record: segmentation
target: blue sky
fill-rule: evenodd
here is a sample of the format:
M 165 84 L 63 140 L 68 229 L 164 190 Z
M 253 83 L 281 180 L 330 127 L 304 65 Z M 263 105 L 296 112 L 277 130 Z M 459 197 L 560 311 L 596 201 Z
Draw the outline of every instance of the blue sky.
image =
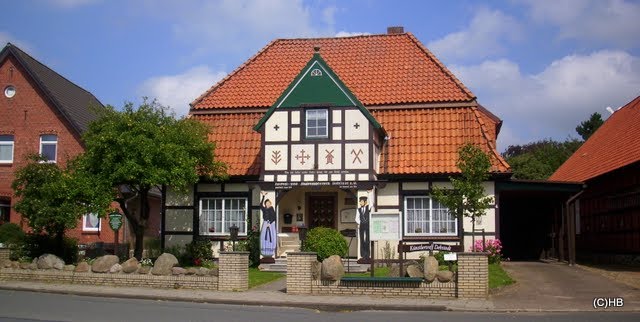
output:
M 324 37 L 384 33 L 388 26 L 403 26 L 431 50 L 476 94 L 479 102 L 505 121 L 499 139 L 499 151 L 511 144 L 520 144 L 544 138 L 564 139 L 570 136 L 577 137 L 575 126 L 595 111 L 607 117 L 606 107 L 618 108 L 640 94 L 640 1 L 610 0 L 412 1 L 264 0 L 194 1 L 138 0 L 134 1 L 80 0 L 11 1 L 11 9 L 0 11 L 0 43 L 12 42 L 69 79 L 95 94 L 104 103 L 120 107 L 126 101 L 139 102 L 142 96 L 155 97 L 181 115 L 185 114 L 191 101 L 262 48 L 272 39 L 287 37 Z

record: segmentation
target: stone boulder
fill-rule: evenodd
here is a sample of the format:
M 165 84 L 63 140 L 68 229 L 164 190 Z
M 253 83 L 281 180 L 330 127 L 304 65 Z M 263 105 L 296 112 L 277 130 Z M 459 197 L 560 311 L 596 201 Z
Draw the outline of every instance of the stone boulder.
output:
M 322 280 L 326 280 L 335 281 L 339 280 L 345 273 L 344 265 L 342 263 L 340 256 L 336 255 L 333 255 L 323 261 L 321 267 L 321 276 Z
M 113 255 L 107 255 L 96 258 L 91 267 L 91 271 L 95 273 L 105 273 L 109 272 L 112 266 L 119 263 L 119 259 L 117 256 Z
M 323 264 L 316 260 L 311 264 L 311 269 L 312 279 L 315 280 L 319 280 L 321 276 L 322 265 Z
M 437 259 L 433 256 L 431 255 L 426 258 L 424 262 L 424 275 L 425 279 L 429 282 L 433 282 L 435 280 L 437 272 L 438 272 L 438 263 Z
M 28 269 L 33 270 L 37 270 L 38 268 L 37 263 L 33 262 L 29 264 Z
M 138 269 L 137 273 L 140 274 L 149 274 L 151 269 L 151 267 L 149 266 L 142 266 Z
M 2 259 L 4 260 L 0 260 L 0 268 L 10 268 L 11 266 L 11 261 L 8 259 Z
M 14 269 L 19 269 L 20 267 L 20 263 L 17 261 L 12 261 L 11 264 L 11 268 Z
M 219 276 L 219 268 L 217 267 L 215 267 L 209 270 L 209 275 L 212 276 L 217 276 L 215 277 Z
M 32 263 L 26 262 L 20 262 L 19 265 L 20 269 L 28 269 L 31 264 Z
M 65 265 L 63 269 L 65 271 L 69 271 L 71 272 L 75 270 L 75 265 Z
M 89 272 L 89 271 L 91 267 L 90 266 L 87 261 L 81 261 L 83 262 L 79 262 L 77 266 L 75 268 L 74 272 L 82 273 Z
M 197 270 L 196 275 L 201 276 L 205 276 L 209 274 L 209 269 L 204 267 L 201 267 Z
M 44 254 L 37 258 L 37 265 L 39 269 L 55 269 L 53 268 L 60 270 L 64 267 L 65 264 L 63 260 L 57 256 L 52 254 Z
M 151 270 L 151 274 L 156 275 L 172 275 L 172 268 L 178 264 L 178 260 L 174 255 L 167 253 L 163 253 L 155 262 L 153 267 Z
M 122 271 L 122 267 L 119 263 L 115 263 L 109 270 L 109 273 L 114 274 L 120 273 Z
M 446 270 L 440 270 L 442 271 L 438 271 L 438 272 L 436 275 L 437 280 L 444 283 L 446 282 L 450 282 L 453 278 L 453 272 Z
M 194 275 L 200 270 L 196 267 L 191 267 L 187 269 L 186 274 L 189 275 Z
M 172 275 L 185 275 L 187 270 L 181 267 L 172 267 L 171 272 L 172 270 Z
M 409 265 L 406 269 L 406 271 L 409 277 L 417 277 L 422 278 L 424 277 L 424 273 L 420 268 L 418 265 Z
M 389 272 L 389 277 L 400 277 L 400 270 L 399 265 L 395 265 L 395 264 L 391 266 Z
M 133 257 L 122 263 L 122 272 L 127 273 L 127 274 L 136 272 L 139 269 L 140 265 L 139 261 L 134 257 Z

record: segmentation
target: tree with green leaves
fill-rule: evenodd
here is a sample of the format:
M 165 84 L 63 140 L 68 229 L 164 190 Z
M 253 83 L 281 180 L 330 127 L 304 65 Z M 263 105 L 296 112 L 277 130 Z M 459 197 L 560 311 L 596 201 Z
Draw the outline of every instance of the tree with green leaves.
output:
M 485 211 L 493 202 L 493 197 L 486 196 L 483 184 L 489 177 L 489 172 L 491 167 L 491 163 L 488 155 L 483 152 L 480 148 L 470 143 L 467 143 L 459 148 L 457 165 L 461 172 L 460 176 L 450 176 L 449 179 L 452 185 L 452 189 L 434 187 L 432 195 L 438 202 L 447 207 L 456 218 L 460 218 L 467 217 L 471 219 L 472 225 L 472 237 L 475 229 L 475 220 L 479 217 L 485 215 Z M 464 249 L 464 240 L 462 244 Z
M 146 99 L 137 107 L 127 102 L 121 112 L 110 106 L 98 111 L 100 117 L 90 124 L 83 137 L 87 149 L 79 161 L 84 171 L 90 175 L 99 187 L 105 185 L 112 187 L 114 192 L 113 199 L 117 202 L 130 224 L 135 237 L 134 256 L 140 259 L 142 255 L 144 233 L 150 216 L 149 193 L 154 189 L 161 189 L 162 185 L 170 186 L 177 191 L 185 191 L 189 186 L 198 182 L 200 178 L 219 179 L 225 177 L 225 166 L 214 159 L 215 144 L 208 141 L 209 128 L 204 124 L 190 118 L 178 119 L 156 100 L 150 101 Z M 128 201 L 138 199 L 139 204 L 138 211 L 131 211 Z
M 596 112 L 589 117 L 589 119 L 584 121 L 579 125 L 575 129 L 578 134 L 586 141 L 604 122 L 600 113 Z
M 35 234 L 44 233 L 54 238 L 61 250 L 65 231 L 76 227 L 78 221 L 83 215 L 91 213 L 101 214 L 109 207 L 110 201 L 109 194 L 103 190 L 95 189 L 93 181 L 76 171 L 72 162 L 67 168 L 60 168 L 58 164 L 47 162 L 39 155 L 31 155 L 28 163 L 16 171 L 12 187 L 18 200 L 14 207 L 26 219 L 29 226 Z
M 517 179 L 536 180 L 545 180 L 550 176 L 581 146 L 583 142 L 577 139 L 568 139 L 562 142 L 549 139 L 546 139 L 521 145 L 513 145 L 508 147 L 502 155 L 510 166 L 513 172 L 513 177 Z

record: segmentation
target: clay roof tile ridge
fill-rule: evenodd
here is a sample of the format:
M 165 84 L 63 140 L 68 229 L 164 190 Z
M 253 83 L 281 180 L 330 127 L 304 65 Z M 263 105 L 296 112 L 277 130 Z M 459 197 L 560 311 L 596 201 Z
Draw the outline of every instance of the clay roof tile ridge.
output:
M 488 137 L 486 128 L 479 114 L 477 107 L 471 107 L 476 120 L 479 124 L 482 135 L 487 146 L 494 156 L 499 162 L 507 170 L 505 171 L 510 171 L 510 167 L 508 164 L 497 151 L 495 147 L 491 144 L 492 140 Z

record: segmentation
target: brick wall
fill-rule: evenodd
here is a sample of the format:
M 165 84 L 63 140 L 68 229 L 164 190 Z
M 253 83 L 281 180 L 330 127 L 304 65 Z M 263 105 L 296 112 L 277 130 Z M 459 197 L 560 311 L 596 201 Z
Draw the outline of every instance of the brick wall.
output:
M 398 287 L 394 286 L 388 287 L 360 286 L 345 285 L 338 282 L 312 280 L 312 264 L 316 259 L 316 253 L 309 253 L 299 252 L 297 253 L 289 253 L 287 257 L 287 293 L 296 294 L 321 294 L 344 295 L 370 295 L 391 297 L 414 296 L 450 298 L 458 297 L 463 298 L 486 298 L 488 294 L 488 257 L 486 253 L 458 253 L 458 281 L 443 283 L 436 281 L 429 283 L 423 282 L 417 287 Z
M 472 253 L 458 253 L 458 298 L 486 298 L 488 295 L 488 254 L 476 252 Z
M 313 281 L 311 290 L 313 294 L 349 295 L 366 295 L 390 297 L 414 297 L 418 296 L 425 297 L 452 298 L 456 297 L 456 286 L 454 282 L 441 283 L 437 281 L 430 283 L 422 282 L 419 287 L 373 287 L 351 286 L 343 286 L 337 281 L 333 282 L 327 281 Z
M 89 285 L 118 286 L 163 288 L 178 288 L 208 290 L 218 290 L 218 277 L 212 276 L 204 276 L 182 275 L 158 276 L 147 274 L 103 274 L 87 272 L 88 273 L 81 273 L 53 270 L 29 270 L 4 268 L 0 270 L 0 280 L 9 280 L 62 283 Z
M 221 252 L 219 258 L 219 279 L 221 282 L 219 285 L 219 290 L 224 291 L 244 291 L 248 289 L 248 276 L 249 256 L 249 252 Z
M 5 260 L 9 260 L 10 256 L 10 249 L 8 248 L 0 248 L 0 262 L 4 261 Z
M 317 254 L 313 252 L 295 252 L 287 254 L 287 293 L 294 294 L 308 294 L 312 293 L 312 263 L 316 261 L 317 257 Z

